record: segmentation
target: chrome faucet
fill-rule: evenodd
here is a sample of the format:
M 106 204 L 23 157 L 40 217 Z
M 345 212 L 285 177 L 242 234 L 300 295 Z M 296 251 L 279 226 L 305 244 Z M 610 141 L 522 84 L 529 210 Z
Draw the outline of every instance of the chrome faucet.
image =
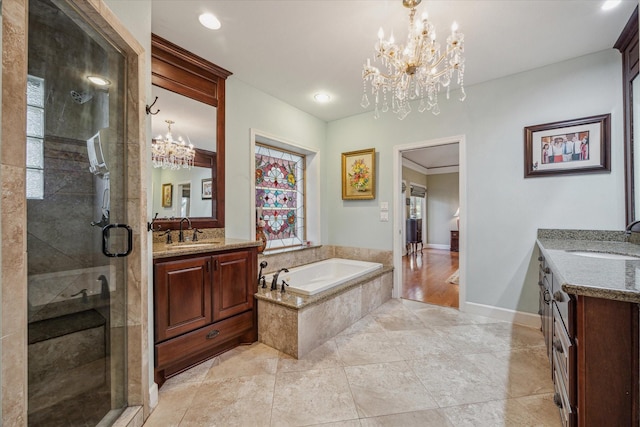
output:
M 180 221 L 179 231 L 178 242 L 184 242 L 183 222 L 186 220 L 188 223 L 189 229 L 193 228 L 190 220 L 188 217 L 183 217 Z
M 625 232 L 625 233 L 627 236 L 631 235 L 632 232 L 640 232 L 640 220 L 636 220 L 627 225 Z
M 284 271 L 284 272 L 288 272 L 290 271 L 286 268 L 281 268 L 278 272 L 274 274 L 273 279 L 271 285 L 271 289 L 272 291 L 277 290 L 277 281 L 280 273 Z

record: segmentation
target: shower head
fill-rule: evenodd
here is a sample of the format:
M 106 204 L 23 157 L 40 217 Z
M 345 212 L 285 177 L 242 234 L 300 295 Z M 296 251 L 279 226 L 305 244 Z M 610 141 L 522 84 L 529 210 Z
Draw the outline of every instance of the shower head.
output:
M 83 104 L 87 102 L 93 98 L 93 95 L 89 93 L 72 90 L 70 94 L 73 100 L 78 104 Z

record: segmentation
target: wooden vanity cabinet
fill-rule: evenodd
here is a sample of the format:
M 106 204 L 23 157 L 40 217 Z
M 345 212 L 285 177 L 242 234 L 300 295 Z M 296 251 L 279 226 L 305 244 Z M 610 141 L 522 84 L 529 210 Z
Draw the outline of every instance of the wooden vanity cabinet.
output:
M 557 277 L 544 261 L 544 257 L 540 257 L 540 295 L 542 329 L 549 351 L 554 387 L 554 402 L 559 409 L 563 426 L 638 426 L 639 380 L 638 370 L 639 360 L 638 304 L 633 303 L 580 295 L 568 295 L 561 288 L 561 284 Z M 549 326 L 545 300 L 549 300 L 545 293 L 550 291 L 551 325 Z M 552 285 L 548 289 L 549 278 Z
M 169 377 L 207 359 L 241 344 L 255 342 L 257 338 L 257 319 L 254 302 L 257 255 L 256 247 L 220 252 L 158 259 L 154 260 L 154 302 L 155 380 L 160 386 Z

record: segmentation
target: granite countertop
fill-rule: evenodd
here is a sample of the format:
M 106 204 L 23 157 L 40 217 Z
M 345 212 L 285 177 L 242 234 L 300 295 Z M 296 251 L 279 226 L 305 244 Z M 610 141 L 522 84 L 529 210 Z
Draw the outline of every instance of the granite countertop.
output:
M 168 244 L 164 243 L 153 243 L 153 259 L 165 258 L 169 257 L 221 251 L 225 250 L 247 248 L 260 246 L 263 243 L 260 241 L 256 241 L 228 238 L 219 238 L 215 239 L 209 239 L 196 242 L 190 241 L 188 242 Z
M 640 304 L 640 245 L 627 242 L 623 232 L 574 232 L 559 229 L 557 234 L 547 230 L 541 230 L 538 235 L 537 243 L 543 256 L 565 292 L 571 294 L 631 302 Z M 595 252 L 634 256 L 638 259 L 609 259 L 577 255 L 572 251 Z

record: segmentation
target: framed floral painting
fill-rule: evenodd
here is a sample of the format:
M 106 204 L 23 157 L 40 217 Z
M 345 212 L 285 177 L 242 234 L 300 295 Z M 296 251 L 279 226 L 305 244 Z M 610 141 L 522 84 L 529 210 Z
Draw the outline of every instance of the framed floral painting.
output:
M 342 200 L 352 200 L 375 199 L 375 148 L 342 153 Z

